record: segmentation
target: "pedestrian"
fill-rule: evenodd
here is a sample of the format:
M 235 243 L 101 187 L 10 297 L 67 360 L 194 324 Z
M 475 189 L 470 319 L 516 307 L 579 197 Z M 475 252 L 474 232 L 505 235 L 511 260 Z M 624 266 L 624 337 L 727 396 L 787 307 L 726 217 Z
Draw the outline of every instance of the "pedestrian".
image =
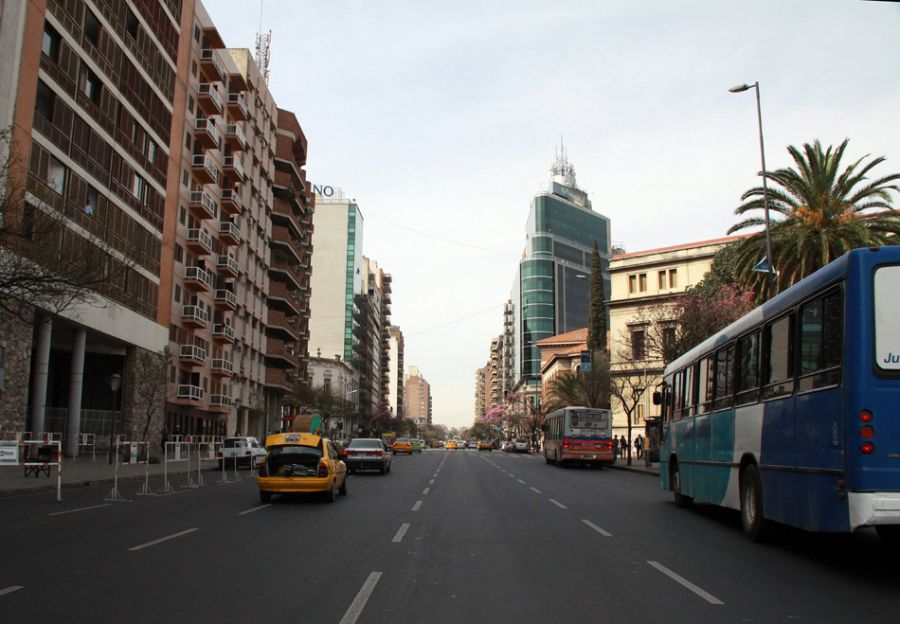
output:
M 614 436 L 612 448 L 614 456 L 614 461 L 616 460 L 619 454 L 619 443 L 620 445 L 618 433 Z
M 620 439 L 620 447 L 621 455 L 624 459 L 627 455 L 628 443 L 624 434 Z
M 643 439 L 639 433 L 635 439 L 634 444 L 636 452 L 636 456 L 639 460 L 642 456 Z

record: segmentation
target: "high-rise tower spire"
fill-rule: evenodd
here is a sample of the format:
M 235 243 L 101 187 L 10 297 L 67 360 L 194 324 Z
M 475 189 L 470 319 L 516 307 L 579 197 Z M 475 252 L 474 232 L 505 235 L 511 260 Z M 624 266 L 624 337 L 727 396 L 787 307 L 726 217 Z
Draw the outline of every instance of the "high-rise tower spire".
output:
M 555 150 L 555 161 L 551 168 L 552 180 L 571 188 L 577 188 L 574 166 L 568 161 L 562 135 L 561 136 L 559 151 Z

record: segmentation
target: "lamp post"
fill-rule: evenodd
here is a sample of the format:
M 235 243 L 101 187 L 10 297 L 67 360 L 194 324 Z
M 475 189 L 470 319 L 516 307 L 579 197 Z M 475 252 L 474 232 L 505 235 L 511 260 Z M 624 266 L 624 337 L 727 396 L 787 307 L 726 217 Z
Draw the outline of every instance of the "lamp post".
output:
M 110 429 L 109 437 L 108 458 L 108 464 L 112 464 L 113 445 L 114 435 L 114 419 L 112 414 L 115 410 L 117 403 L 117 394 L 121 386 L 122 375 L 118 373 L 113 373 L 106 380 L 108 383 L 113 394 L 113 400 L 112 409 L 110 415 L 109 429 Z
M 235 435 L 241 435 L 240 427 L 241 429 L 241 399 L 237 398 L 234 402 L 236 413 Z M 243 435 L 249 435 L 249 431 L 247 433 Z
M 763 132 L 762 126 L 759 82 L 757 81 L 752 84 L 744 84 L 733 87 L 728 90 L 732 93 L 740 93 L 755 88 L 757 105 L 759 136 L 764 194 L 763 199 L 765 218 L 766 256 L 768 280 L 767 279 L 768 291 L 766 299 L 769 299 L 775 295 L 775 286 L 773 261 L 771 243 L 767 180 L 766 171 Z

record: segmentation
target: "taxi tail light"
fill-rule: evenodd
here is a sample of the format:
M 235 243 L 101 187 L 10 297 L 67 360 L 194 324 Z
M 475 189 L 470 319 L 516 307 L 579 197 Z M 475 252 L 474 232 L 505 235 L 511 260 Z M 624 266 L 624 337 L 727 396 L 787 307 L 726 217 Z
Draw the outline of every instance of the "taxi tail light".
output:
M 316 474 L 316 477 L 328 477 L 328 464 L 323 460 L 319 462 Z

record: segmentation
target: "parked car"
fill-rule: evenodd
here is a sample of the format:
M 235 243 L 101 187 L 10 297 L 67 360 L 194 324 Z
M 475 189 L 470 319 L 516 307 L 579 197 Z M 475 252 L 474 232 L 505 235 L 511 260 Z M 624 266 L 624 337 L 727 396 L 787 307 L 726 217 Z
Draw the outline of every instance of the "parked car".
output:
M 526 453 L 530 451 L 530 444 L 527 440 L 519 438 L 515 440 L 514 445 L 514 452 L 520 453 L 521 451 Z
M 379 470 L 383 475 L 390 472 L 392 457 L 382 440 L 377 438 L 358 438 L 351 441 L 343 453 L 343 460 L 351 474 L 357 470 Z
M 508 440 L 504 440 L 501 445 L 501 449 L 505 452 L 513 452 L 515 449 L 515 442 Z
M 477 450 L 481 451 L 482 450 L 493 451 L 493 443 L 489 441 L 482 440 L 477 442 Z
M 418 439 L 412 438 L 414 439 L 410 439 L 413 451 L 421 453 L 423 449 L 422 441 Z
M 413 452 L 412 441 L 407 438 L 398 438 L 393 444 L 393 453 L 407 453 L 411 455 Z
M 347 495 L 347 468 L 331 440 L 313 434 L 299 433 L 287 433 L 269 436 L 265 462 L 262 466 L 258 480 L 260 500 L 265 503 L 270 501 L 273 494 L 296 493 L 322 493 L 327 501 L 334 502 L 338 494 Z
M 253 463 L 257 463 L 265 457 L 266 453 L 266 448 L 259 442 L 257 438 L 250 436 L 234 436 L 236 437 L 225 438 L 217 455 L 218 463 L 220 470 L 224 462 L 226 466 L 234 466 L 236 461 L 238 466 L 243 465 L 249 466 Z

